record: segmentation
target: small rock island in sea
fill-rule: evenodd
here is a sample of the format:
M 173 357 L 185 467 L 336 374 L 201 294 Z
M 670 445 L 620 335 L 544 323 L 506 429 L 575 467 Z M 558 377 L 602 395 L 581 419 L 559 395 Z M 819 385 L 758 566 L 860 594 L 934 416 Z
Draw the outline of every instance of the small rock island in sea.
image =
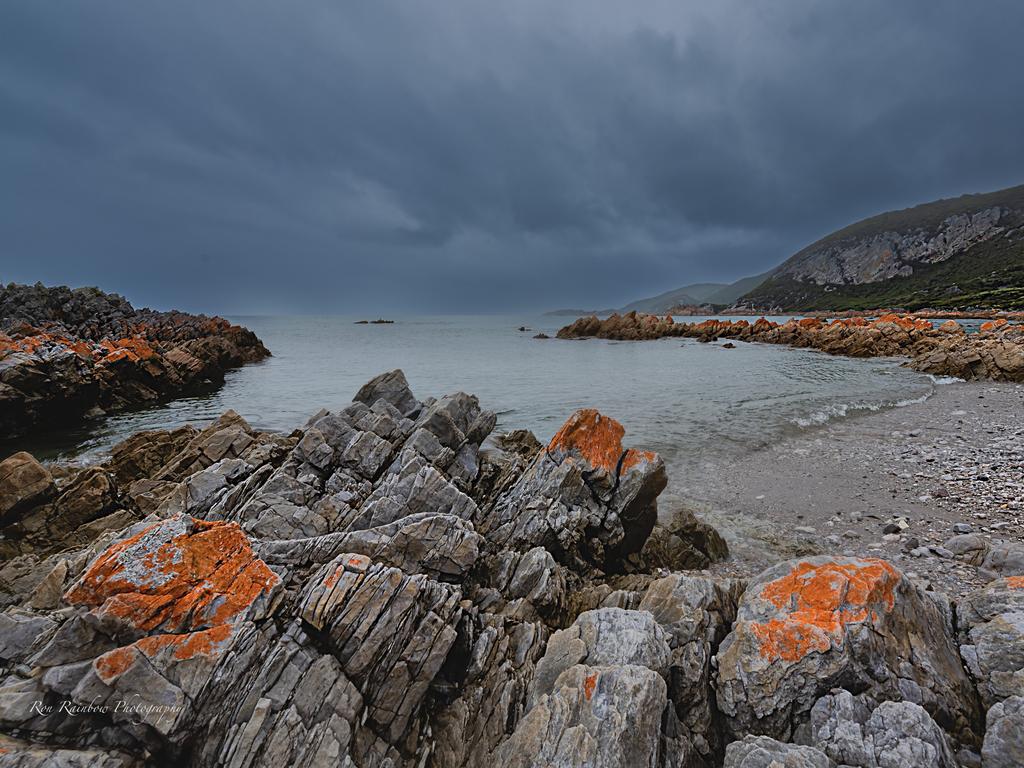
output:
M 1019 765 L 1024 758 L 1024 577 L 1011 569 L 1024 558 L 1003 558 L 1003 574 L 954 605 L 882 559 L 821 555 L 781 562 L 752 579 L 723 578 L 705 569 L 729 554 L 718 533 L 685 510 L 659 520 L 658 498 L 668 479 L 658 454 L 624 445 L 625 427 L 593 409 L 574 413 L 546 446 L 524 431 L 495 435 L 496 416 L 465 392 L 419 400 L 398 369 L 372 379 L 341 411 L 319 411 L 290 436 L 260 432 L 231 411 L 207 427 L 140 433 L 122 443 L 99 465 L 55 472 L 21 452 L 0 462 L 0 663 L 0 754 L 5 765 L 38 766 L 475 766 L 795 766 L 894 766 Z

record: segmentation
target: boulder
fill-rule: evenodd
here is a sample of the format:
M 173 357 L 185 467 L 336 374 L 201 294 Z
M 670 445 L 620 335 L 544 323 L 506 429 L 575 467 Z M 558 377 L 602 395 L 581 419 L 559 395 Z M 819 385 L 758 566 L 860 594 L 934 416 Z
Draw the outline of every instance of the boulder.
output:
M 985 738 L 982 748 L 982 763 L 985 768 L 1018 768 L 1024 764 L 1024 696 L 1012 696 L 994 705 L 987 713 Z
M 832 768 L 832 763 L 824 753 L 811 747 L 779 742 L 769 737 L 749 735 L 740 740 L 730 743 L 726 750 L 724 768 Z
M 55 484 L 49 471 L 35 460 L 33 456 L 26 452 L 18 452 L 0 462 L 0 522 L 17 512 L 36 505 L 44 501 L 55 492 Z
M 522 719 L 511 736 L 497 750 L 495 763 L 510 768 L 532 768 L 536 766 L 606 768 L 656 768 L 658 759 L 660 726 L 663 710 L 667 702 L 665 681 L 657 673 L 644 667 L 631 665 L 604 667 L 575 665 L 561 673 L 554 683 L 552 692 L 542 697 Z
M 610 666 L 633 665 L 646 667 L 667 678 L 671 654 L 666 633 L 649 612 L 615 608 L 602 608 L 582 613 L 568 629 L 557 631 L 551 636 L 544 655 L 538 664 L 528 706 L 532 706 L 541 697 L 551 693 L 558 678 L 569 668 L 581 664 L 592 666 Z
M 820 699 L 811 711 L 811 743 L 838 764 L 858 768 L 903 768 L 909 766 L 944 768 L 957 768 L 946 735 L 922 707 L 914 703 L 889 701 L 877 704 L 865 696 L 855 697 L 847 691 L 841 690 Z
M 1024 695 L 1024 577 L 1012 576 L 994 581 L 982 589 L 969 593 L 958 605 L 958 629 L 961 655 L 974 681 L 986 709 L 1012 696 Z
M 734 620 L 743 583 L 735 581 L 717 581 L 698 575 L 674 574 L 654 581 L 648 586 L 638 605 L 639 612 L 649 611 L 657 622 L 666 630 L 671 654 L 668 677 L 669 687 L 668 694 L 676 719 L 673 749 L 678 758 L 678 764 L 685 766 L 720 760 L 724 742 L 712 690 L 713 658 Z
M 394 406 L 403 415 L 409 416 L 419 410 L 420 404 L 413 395 L 407 381 L 403 371 L 398 369 L 379 375 L 361 387 L 353 399 L 372 407 L 377 401 L 382 399 Z
M 625 450 L 622 445 L 623 425 L 592 410 L 580 410 L 571 417 L 513 485 L 477 517 L 477 527 L 495 548 L 523 551 L 542 545 L 560 562 L 581 572 L 596 568 L 608 571 L 624 570 L 624 557 L 641 550 L 657 518 L 656 498 L 667 482 L 663 461 L 654 453 L 633 449 Z
M 980 714 L 974 688 L 963 667 L 952 634 L 951 613 L 886 561 L 824 556 L 783 563 L 764 572 L 749 584 L 739 604 L 736 622 L 719 649 L 718 704 L 733 734 L 758 733 L 786 740 L 808 717 L 813 704 L 835 686 L 858 689 L 879 700 L 909 701 L 924 707 L 940 726 L 965 743 L 978 743 Z

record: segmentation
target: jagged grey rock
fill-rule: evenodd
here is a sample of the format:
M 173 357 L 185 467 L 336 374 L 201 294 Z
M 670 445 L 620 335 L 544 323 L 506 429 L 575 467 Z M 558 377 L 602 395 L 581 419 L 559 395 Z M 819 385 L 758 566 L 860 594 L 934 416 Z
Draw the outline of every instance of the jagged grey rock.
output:
M 731 743 L 726 747 L 724 768 L 833 768 L 831 761 L 824 753 L 811 747 L 779 742 L 769 737 L 749 735 L 740 740 Z
M 945 734 L 923 708 L 913 703 L 888 701 L 877 704 L 867 696 L 854 697 L 849 691 L 841 690 L 820 699 L 811 711 L 811 742 L 838 764 L 859 768 L 955 768 L 955 762 Z
M 630 665 L 599 667 L 576 665 L 564 671 L 555 682 L 551 694 L 542 697 L 522 719 L 513 734 L 497 751 L 497 763 L 512 768 L 530 768 L 534 766 L 612 768 L 655 768 L 657 763 L 661 717 L 667 702 L 667 687 L 661 676 L 645 667 Z
M 1014 577 L 995 580 L 985 587 L 968 594 L 958 605 L 958 625 L 961 656 L 976 683 L 979 694 L 986 709 L 1011 696 L 1024 695 L 1024 584 Z
M 1024 764 L 1024 696 L 1012 696 L 994 705 L 987 713 L 985 738 L 982 751 L 983 768 L 1018 768 Z

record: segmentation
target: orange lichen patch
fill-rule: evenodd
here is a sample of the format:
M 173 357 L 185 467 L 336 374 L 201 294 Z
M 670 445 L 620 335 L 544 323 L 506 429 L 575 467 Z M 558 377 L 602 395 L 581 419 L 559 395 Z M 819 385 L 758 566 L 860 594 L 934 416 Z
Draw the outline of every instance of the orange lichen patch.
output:
M 795 662 L 813 651 L 823 652 L 842 640 L 847 625 L 877 620 L 880 615 L 892 609 L 895 601 L 894 588 L 900 577 L 895 568 L 882 560 L 865 560 L 858 563 L 829 563 L 818 565 L 801 561 L 785 576 L 768 583 L 761 589 L 760 597 L 785 612 L 785 617 L 750 624 L 750 628 L 759 642 L 763 658 Z
M 129 645 L 112 650 L 94 659 L 93 666 L 97 674 L 103 682 L 109 684 L 126 671 L 134 664 L 140 653 L 151 659 L 155 658 L 163 649 L 172 648 L 171 658 L 176 661 L 183 661 L 202 656 L 212 657 L 218 654 L 232 634 L 232 625 L 224 624 L 206 630 L 184 634 L 164 634 L 145 637 Z
M 62 347 L 73 351 L 81 357 L 91 360 L 94 356 L 93 347 L 89 342 L 77 340 L 43 331 L 37 331 L 32 334 L 16 338 L 0 332 L 0 354 L 20 352 L 33 355 L 37 353 L 43 348 Z
M 1011 576 L 1006 578 L 1006 583 L 1008 587 L 1016 589 L 1020 589 L 1024 588 L 1024 576 Z
M 823 327 L 822 321 L 818 318 L 811 317 L 809 318 L 804 318 L 798 321 L 798 327 L 806 329 L 815 329 Z
M 590 702 L 595 689 L 598 677 L 598 673 L 590 673 L 585 679 L 583 688 L 585 699 Z
M 122 674 L 134 663 L 138 653 L 134 646 L 125 646 L 105 653 L 94 660 L 93 667 L 100 679 L 105 683 L 109 683 Z
M 174 632 L 197 630 L 239 620 L 257 600 L 270 593 L 280 580 L 252 551 L 248 538 L 236 523 L 206 522 L 186 517 L 167 520 L 150 526 L 134 536 L 111 547 L 97 559 L 64 597 L 69 604 L 93 606 L 104 615 L 118 617 L 139 630 L 150 631 L 159 627 Z
M 338 583 L 345 570 L 344 565 L 340 565 L 331 571 L 325 579 L 323 583 L 325 587 L 331 589 Z
M 625 431 L 623 426 L 616 420 L 603 416 L 596 409 L 581 409 L 570 417 L 552 439 L 547 448 L 549 453 L 559 450 L 567 452 L 575 450 L 594 467 L 599 467 L 614 473 L 623 452 L 622 441 Z
M 628 449 L 622 461 L 621 468 L 621 472 L 625 472 L 637 465 L 643 462 L 652 462 L 658 459 L 658 454 L 652 451 L 635 449 Z
M 103 358 L 103 363 L 110 363 L 125 359 L 135 362 L 152 359 L 157 355 L 156 351 L 145 339 L 137 337 L 132 337 L 115 340 L 104 339 L 99 346 L 108 353 Z

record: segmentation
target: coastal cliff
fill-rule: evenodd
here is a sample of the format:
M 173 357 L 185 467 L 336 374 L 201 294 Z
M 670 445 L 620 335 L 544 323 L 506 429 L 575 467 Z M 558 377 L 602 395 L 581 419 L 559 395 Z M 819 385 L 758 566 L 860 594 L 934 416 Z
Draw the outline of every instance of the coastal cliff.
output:
M 824 554 L 780 563 L 748 581 L 700 571 L 728 553 L 714 530 L 682 510 L 659 524 L 658 503 L 668 477 L 658 454 L 624 445 L 625 428 L 607 416 L 586 408 L 571 416 L 546 446 L 527 433 L 492 434 L 497 418 L 465 392 L 419 401 L 399 370 L 372 379 L 342 411 L 320 411 L 288 437 L 259 432 L 230 411 L 208 427 L 142 433 L 118 446 L 104 465 L 56 473 L 22 452 L 0 462 L 4 564 L 0 569 L 0 753 L 10 765 L 373 766 L 450 768 L 488 765 L 621 767 L 920 765 L 1019 764 L 1024 750 L 1015 735 L 1024 723 L 1019 614 L 1024 608 L 1021 556 L 1002 558 L 996 579 L 953 606 L 886 560 Z
M 252 332 L 218 317 L 135 308 L 122 297 L 92 288 L 43 287 L 11 284 L 0 287 L 0 440 L 25 435 L 32 427 L 49 423 L 69 424 L 86 416 L 113 412 L 160 401 L 221 383 L 227 370 L 268 357 L 270 353 Z

